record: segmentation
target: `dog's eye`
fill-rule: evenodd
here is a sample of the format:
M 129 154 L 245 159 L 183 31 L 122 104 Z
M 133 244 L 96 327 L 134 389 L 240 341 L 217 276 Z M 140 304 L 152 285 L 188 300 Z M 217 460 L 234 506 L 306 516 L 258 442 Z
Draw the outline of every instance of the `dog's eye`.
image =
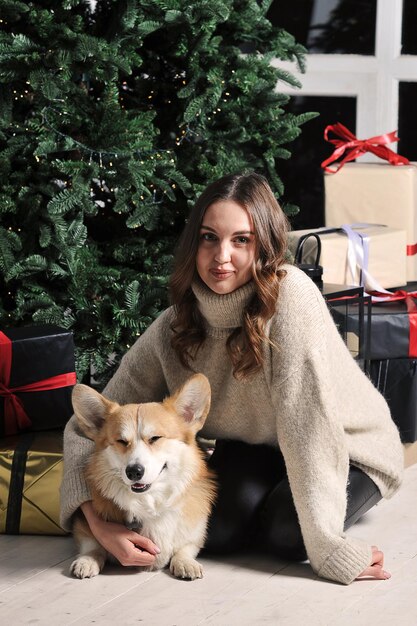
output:
M 118 439 L 117 442 L 124 446 L 128 446 L 128 441 L 127 441 L 123 439 Z
M 154 436 L 149 439 L 149 443 L 152 444 L 156 442 L 157 440 L 161 439 L 161 436 Z

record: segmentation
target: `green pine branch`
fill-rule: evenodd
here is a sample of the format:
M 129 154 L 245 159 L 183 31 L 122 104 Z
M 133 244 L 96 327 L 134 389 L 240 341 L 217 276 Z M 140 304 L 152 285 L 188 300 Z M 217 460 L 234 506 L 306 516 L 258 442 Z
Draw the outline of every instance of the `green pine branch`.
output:
M 291 158 L 291 144 L 314 114 L 295 116 L 285 112 L 289 96 L 279 92 L 280 83 L 298 87 L 297 79 L 271 59 L 293 61 L 303 70 L 306 52 L 289 33 L 273 26 L 266 17 L 269 1 L 245 0 L 147 0 L 99 0 L 94 13 L 85 0 L 23 2 L 3 0 L 0 41 L 0 277 L 6 297 L 0 304 L 1 324 L 57 323 L 74 331 L 79 379 L 86 381 L 92 368 L 97 386 L 103 386 L 125 351 L 167 304 L 167 284 L 176 242 L 194 199 L 209 182 L 227 173 L 254 169 L 267 175 L 278 198 L 285 187 L 278 173 L 280 160 Z M 288 215 L 297 208 L 285 206 Z

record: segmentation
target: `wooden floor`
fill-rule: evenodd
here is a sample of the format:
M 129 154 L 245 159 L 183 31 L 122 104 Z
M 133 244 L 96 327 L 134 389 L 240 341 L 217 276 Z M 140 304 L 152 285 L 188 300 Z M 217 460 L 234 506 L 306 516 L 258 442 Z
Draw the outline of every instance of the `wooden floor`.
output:
M 68 576 L 68 568 L 75 552 L 71 537 L 0 536 L 0 624 L 14 626 L 23 624 L 61 626 L 69 624 L 90 624 L 118 626 L 141 624 L 156 626 L 196 626 L 200 624 L 222 626 L 269 624 L 297 626 L 371 626 L 417 626 L 417 464 L 406 470 L 404 486 L 394 498 L 379 504 L 348 533 L 380 546 L 386 554 L 386 568 L 393 574 L 389 581 L 358 580 L 347 587 L 325 581 L 314 576 L 308 564 L 290 564 L 249 556 L 223 560 L 202 559 L 205 569 L 204 579 L 193 582 L 177 581 L 164 572 L 148 573 L 110 565 L 103 574 L 93 579 L 75 580 Z

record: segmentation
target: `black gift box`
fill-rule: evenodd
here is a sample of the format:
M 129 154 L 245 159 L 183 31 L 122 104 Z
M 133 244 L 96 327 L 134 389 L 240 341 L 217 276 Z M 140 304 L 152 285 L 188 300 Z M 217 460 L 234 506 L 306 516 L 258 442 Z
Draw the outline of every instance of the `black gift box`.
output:
M 1 329 L 3 333 L 12 343 L 12 356 L 10 378 L 8 389 L 12 389 L 47 379 L 62 374 L 72 374 L 69 378 L 74 378 L 75 384 L 75 365 L 73 336 L 71 332 L 53 325 Z M 43 391 L 36 391 L 14 392 L 15 396 L 22 402 L 25 411 L 31 422 L 30 430 L 45 430 L 63 427 L 73 413 L 71 400 L 72 384 L 55 389 Z M 13 434 L 18 431 L 17 427 L 5 427 L 5 398 L 0 395 L 0 436 Z M 4 359 L 4 351 L 0 352 L 0 358 Z
M 406 358 L 409 356 L 410 336 L 410 329 L 409 316 L 405 302 L 401 301 L 381 304 L 374 304 L 372 307 L 372 315 L 370 349 L 370 359 L 389 359 Z
M 369 358 L 375 360 L 405 358 L 410 356 L 409 352 L 410 338 L 410 329 L 409 316 L 405 302 L 398 301 L 388 303 L 372 305 L 369 349 L 368 354 Z M 346 323 L 348 331 L 357 334 L 359 327 L 359 323 L 358 314 L 354 311 L 349 311 Z
M 321 291 L 327 303 L 328 308 L 343 339 L 352 355 L 366 373 L 368 369 L 371 313 L 371 297 L 364 294 L 364 288 L 357 286 L 337 285 L 324 283 Z M 353 316 L 355 320 L 355 328 L 353 332 L 351 318 Z
M 370 376 L 373 383 L 384 396 L 391 410 L 392 417 L 398 428 L 403 443 L 411 443 L 417 440 L 417 359 L 409 358 L 393 359 L 377 360 L 371 361 L 370 370 Z

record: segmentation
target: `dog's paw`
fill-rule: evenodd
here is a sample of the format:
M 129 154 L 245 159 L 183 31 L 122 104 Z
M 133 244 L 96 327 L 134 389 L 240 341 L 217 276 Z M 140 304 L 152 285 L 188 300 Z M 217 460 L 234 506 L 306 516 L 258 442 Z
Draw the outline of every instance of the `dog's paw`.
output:
M 94 577 L 100 573 L 100 565 L 94 557 L 90 556 L 82 556 L 74 560 L 70 567 L 70 571 L 72 575 L 80 579 Z
M 203 569 L 201 565 L 194 559 L 177 557 L 174 556 L 171 560 L 170 565 L 170 571 L 172 575 L 178 578 L 186 580 L 193 580 L 203 577 Z

